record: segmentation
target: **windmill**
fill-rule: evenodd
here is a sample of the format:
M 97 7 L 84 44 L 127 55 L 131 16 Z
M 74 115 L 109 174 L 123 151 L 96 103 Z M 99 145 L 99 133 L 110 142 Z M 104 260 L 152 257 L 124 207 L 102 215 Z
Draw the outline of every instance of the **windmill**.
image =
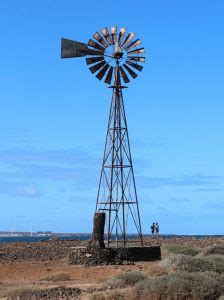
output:
M 127 123 L 122 92 L 131 79 L 135 79 L 142 70 L 145 59 L 145 51 L 141 44 L 141 40 L 136 38 L 133 32 L 128 33 L 126 29 L 122 28 L 118 31 L 117 26 L 112 26 L 110 30 L 104 28 L 99 32 L 94 33 L 92 37 L 87 44 L 62 38 L 61 47 L 61 58 L 86 57 L 86 62 L 90 70 L 99 80 L 103 80 L 112 90 L 112 95 L 104 152 L 96 204 L 96 212 L 101 211 L 106 212 L 107 230 L 107 245 L 109 246 L 111 240 L 115 237 L 117 243 L 121 242 L 126 246 L 129 222 L 130 218 L 136 229 L 142 245 L 143 245 L 141 224 L 137 194 L 129 139 Z

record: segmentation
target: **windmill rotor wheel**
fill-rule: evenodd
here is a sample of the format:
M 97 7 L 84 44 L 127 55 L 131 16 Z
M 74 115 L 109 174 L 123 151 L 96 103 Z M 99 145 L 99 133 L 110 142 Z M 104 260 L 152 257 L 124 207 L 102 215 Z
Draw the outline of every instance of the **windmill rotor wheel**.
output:
M 99 80 L 103 80 L 106 84 L 110 85 L 116 76 L 119 84 L 125 84 L 130 82 L 130 79 L 135 79 L 142 70 L 145 59 L 145 49 L 141 45 L 142 43 L 140 39 L 135 39 L 135 34 L 131 32 L 128 34 L 126 29 L 122 28 L 118 31 L 117 26 L 111 26 L 110 31 L 106 28 L 102 28 L 101 33 L 96 32 L 93 36 L 88 42 L 88 47 L 93 50 L 91 54 L 90 53 L 86 59 L 86 62 L 92 74 L 94 74 Z

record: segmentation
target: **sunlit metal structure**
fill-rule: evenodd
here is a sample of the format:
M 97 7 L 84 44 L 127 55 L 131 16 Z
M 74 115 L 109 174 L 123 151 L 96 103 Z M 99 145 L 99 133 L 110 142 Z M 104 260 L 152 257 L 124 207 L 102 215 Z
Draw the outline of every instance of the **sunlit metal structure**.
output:
M 122 92 L 131 79 L 135 79 L 142 70 L 145 59 L 145 50 L 141 45 L 141 40 L 135 38 L 135 33 L 129 32 L 124 28 L 118 30 L 117 26 L 113 26 L 109 29 L 104 27 L 100 33 L 96 32 L 87 44 L 62 38 L 61 49 L 61 58 L 82 57 L 86 57 L 86 62 L 90 70 L 99 80 L 103 80 L 112 90 L 112 96 L 104 152 L 96 204 L 96 211 L 103 211 L 106 213 L 107 229 L 107 241 L 108 247 L 114 235 L 117 242 L 126 246 L 129 221 L 132 220 L 139 236 L 141 244 L 143 245 L 141 224 L 135 180 L 131 154 L 127 123 Z

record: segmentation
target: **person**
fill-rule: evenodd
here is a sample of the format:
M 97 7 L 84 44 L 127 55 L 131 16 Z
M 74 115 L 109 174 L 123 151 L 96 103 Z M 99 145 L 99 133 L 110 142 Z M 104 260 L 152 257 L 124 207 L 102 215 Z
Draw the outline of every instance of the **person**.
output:
M 157 222 L 155 225 L 155 234 L 158 235 L 159 233 L 159 224 Z
M 151 234 L 154 235 L 155 231 L 155 223 L 153 221 L 153 224 L 151 226 Z

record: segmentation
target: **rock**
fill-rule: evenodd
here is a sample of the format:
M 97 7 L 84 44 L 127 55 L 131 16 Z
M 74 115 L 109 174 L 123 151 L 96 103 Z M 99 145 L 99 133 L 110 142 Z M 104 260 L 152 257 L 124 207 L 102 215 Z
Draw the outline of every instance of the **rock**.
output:
M 86 253 L 86 257 L 92 257 L 92 254 L 88 253 Z
M 74 240 L 52 240 L 50 241 L 37 242 L 29 243 L 24 242 L 12 243 L 0 243 L 0 264 L 6 262 L 17 260 L 20 261 L 29 260 L 56 260 L 66 258 L 71 247 L 82 245 L 85 242 Z
M 36 297 L 36 299 L 44 298 L 51 299 L 60 299 L 64 298 L 69 299 L 76 299 L 80 298 L 81 292 L 82 291 L 78 288 L 77 288 L 58 287 L 55 288 L 47 289 L 33 292 L 31 295 L 32 297 Z

